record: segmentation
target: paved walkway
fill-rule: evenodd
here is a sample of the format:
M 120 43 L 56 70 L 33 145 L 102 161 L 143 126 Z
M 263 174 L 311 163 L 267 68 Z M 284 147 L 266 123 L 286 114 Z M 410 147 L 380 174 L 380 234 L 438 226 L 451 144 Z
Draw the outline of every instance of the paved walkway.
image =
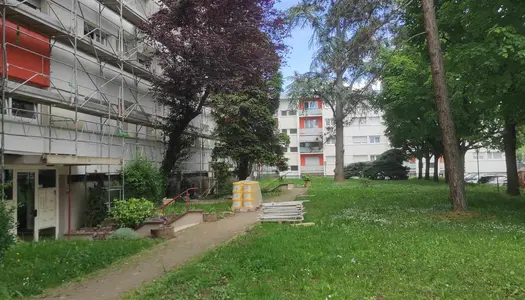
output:
M 208 251 L 246 231 L 250 227 L 258 221 L 258 212 L 249 212 L 247 213 L 240 213 L 213 223 L 203 223 L 178 233 L 177 237 L 131 258 L 126 263 L 120 264 L 102 271 L 91 278 L 51 291 L 45 299 L 67 299 L 82 300 L 95 299 L 99 300 L 108 299 L 117 299 L 124 293 L 137 288 L 146 283 L 183 264 L 189 260 Z M 304 189 L 296 188 L 266 201 L 291 201 L 298 195 L 304 193 Z

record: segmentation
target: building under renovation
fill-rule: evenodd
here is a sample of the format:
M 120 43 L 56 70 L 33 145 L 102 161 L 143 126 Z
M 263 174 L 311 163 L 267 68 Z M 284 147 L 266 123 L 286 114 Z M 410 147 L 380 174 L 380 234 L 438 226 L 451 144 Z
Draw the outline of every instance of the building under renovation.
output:
M 112 182 L 124 164 L 140 154 L 158 163 L 163 158 L 163 135 L 156 125 L 165 112 L 163 107 L 157 103 L 150 92 L 151 78 L 160 74 L 161 70 L 148 47 L 140 42 L 141 34 L 137 27 L 159 8 L 152 0 L 2 0 L 2 40 L 1 65 L 3 109 L 1 113 L 1 157 L 5 182 L 12 182 L 6 189 L 7 203 L 16 207 L 17 233 L 37 239 L 43 231 L 57 237 L 83 226 L 88 189 L 94 176 L 103 176 L 107 183 L 108 201 L 114 197 L 123 197 L 126 188 Z M 195 120 L 193 126 L 201 131 L 192 156 L 184 165 L 185 171 L 201 178 L 208 176 L 210 155 L 213 142 L 203 137 L 212 129 L 206 113 Z

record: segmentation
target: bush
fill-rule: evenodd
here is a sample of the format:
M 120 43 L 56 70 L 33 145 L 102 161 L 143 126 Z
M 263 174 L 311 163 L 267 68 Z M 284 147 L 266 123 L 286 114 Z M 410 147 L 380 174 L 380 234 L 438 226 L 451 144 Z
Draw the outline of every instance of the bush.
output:
M 119 229 L 118 229 L 109 236 L 109 239 L 114 240 L 134 240 L 142 238 L 138 233 L 129 228 L 121 228 Z
M 118 224 L 120 228 L 128 227 L 129 228 L 133 228 L 140 224 L 145 220 L 150 217 L 154 215 L 154 205 L 152 202 L 145 199 L 132 198 L 127 200 L 114 200 L 114 206 L 111 211 L 111 216 Z
M 107 190 L 104 188 L 104 184 L 102 180 L 97 182 L 96 182 L 94 187 L 89 187 L 88 202 L 86 213 L 86 227 L 93 227 L 99 225 L 103 221 L 104 221 L 108 214 L 108 208 L 107 204 L 108 198 Z
M 142 156 L 138 156 L 132 161 L 127 163 L 121 171 L 121 176 L 123 177 L 124 187 L 124 195 L 126 199 L 135 198 L 141 198 L 152 199 L 155 204 L 160 204 L 164 196 L 166 184 L 166 180 L 161 171 L 150 161 Z
M 13 232 L 14 227 L 15 229 L 15 224 L 13 216 L 14 214 L 14 208 L 9 208 L 4 200 L 0 199 L 0 262 L 2 261 L 3 253 L 9 248 L 16 243 L 16 238 Z
M 371 163 L 371 166 L 364 170 L 364 177 L 376 180 L 388 179 L 395 180 L 404 180 L 408 179 L 409 168 L 402 165 L 405 160 L 406 156 L 402 150 L 396 149 L 391 149 L 381 154 L 377 160 Z
M 359 162 L 355 163 L 352 163 L 346 166 L 344 169 L 345 178 L 348 179 L 354 177 L 363 177 L 364 171 L 372 165 L 372 163 L 370 162 Z

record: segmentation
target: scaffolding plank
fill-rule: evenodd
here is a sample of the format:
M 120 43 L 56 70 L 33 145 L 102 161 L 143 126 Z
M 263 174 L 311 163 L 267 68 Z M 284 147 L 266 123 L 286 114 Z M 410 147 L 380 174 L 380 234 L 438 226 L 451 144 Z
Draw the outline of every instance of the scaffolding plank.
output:
M 44 154 L 44 160 L 47 164 L 56 165 L 122 165 L 122 159 L 118 158 L 97 157 L 87 156 L 83 156 L 61 155 L 60 154 L 54 155 Z

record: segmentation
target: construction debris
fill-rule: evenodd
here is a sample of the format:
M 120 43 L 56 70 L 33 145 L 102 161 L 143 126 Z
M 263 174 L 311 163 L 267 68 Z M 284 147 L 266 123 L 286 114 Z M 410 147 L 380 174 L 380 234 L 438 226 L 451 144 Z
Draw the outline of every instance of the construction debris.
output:
M 290 201 L 286 202 L 280 202 L 262 203 L 262 211 L 258 219 L 262 222 L 302 222 L 304 219 L 304 215 L 305 213 L 303 203 L 306 201 Z

